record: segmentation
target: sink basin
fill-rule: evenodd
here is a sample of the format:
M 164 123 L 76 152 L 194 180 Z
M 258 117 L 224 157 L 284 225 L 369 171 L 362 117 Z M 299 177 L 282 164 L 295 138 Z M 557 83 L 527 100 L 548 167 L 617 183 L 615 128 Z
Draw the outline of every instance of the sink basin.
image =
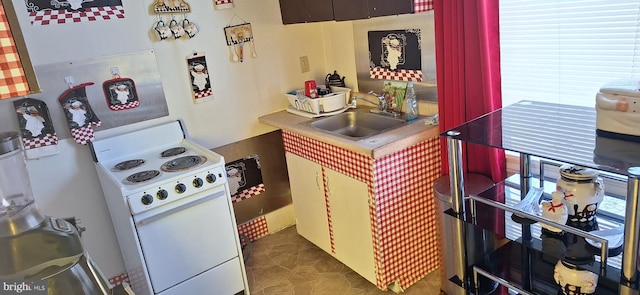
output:
M 399 127 L 406 125 L 405 121 L 403 120 L 369 112 L 346 112 L 334 116 L 314 120 L 304 123 L 309 126 L 337 135 L 351 139 L 357 140 L 374 135 Z

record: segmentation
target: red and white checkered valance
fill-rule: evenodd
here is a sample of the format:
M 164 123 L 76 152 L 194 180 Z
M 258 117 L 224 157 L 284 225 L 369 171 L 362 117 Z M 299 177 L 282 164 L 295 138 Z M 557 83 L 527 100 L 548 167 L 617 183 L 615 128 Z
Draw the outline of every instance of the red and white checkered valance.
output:
M 30 91 L 28 83 L 20 59 L 15 43 L 5 12 L 4 6 L 0 3 L 0 99 L 4 99 L 27 95 Z

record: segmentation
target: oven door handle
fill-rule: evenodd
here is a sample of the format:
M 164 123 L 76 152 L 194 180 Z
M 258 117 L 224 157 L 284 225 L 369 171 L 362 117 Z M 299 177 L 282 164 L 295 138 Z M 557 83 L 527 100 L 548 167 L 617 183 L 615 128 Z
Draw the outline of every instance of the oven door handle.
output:
M 178 212 L 196 206 L 214 199 L 221 196 L 225 195 L 226 190 L 221 190 L 223 191 L 218 191 L 210 195 L 188 203 L 179 206 L 149 217 L 136 221 L 136 225 L 141 226 L 158 220 Z

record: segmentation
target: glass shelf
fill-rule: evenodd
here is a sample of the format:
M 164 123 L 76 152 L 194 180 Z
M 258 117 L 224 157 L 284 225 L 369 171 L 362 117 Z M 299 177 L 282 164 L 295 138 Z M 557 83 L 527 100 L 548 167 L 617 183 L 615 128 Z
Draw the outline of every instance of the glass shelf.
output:
M 448 137 L 470 143 L 507 150 L 562 162 L 579 165 L 617 174 L 628 175 L 628 168 L 640 166 L 640 143 L 600 136 L 596 134 L 596 111 L 592 108 L 528 101 L 522 101 L 490 113 L 444 132 L 441 136 Z M 448 135 L 448 131 L 458 131 L 459 135 Z
M 452 266 L 454 276 L 450 281 L 455 283 L 455 278 L 465 283 L 454 285 L 471 291 L 471 274 L 477 275 L 479 270 L 502 284 L 511 284 L 515 289 L 530 290 L 532 294 L 557 294 L 559 290 L 552 277 L 553 268 L 559 259 L 571 262 L 600 275 L 600 289 L 595 294 L 640 294 L 638 284 L 638 260 L 639 246 L 636 242 L 640 221 L 640 140 L 630 137 L 618 139 L 596 129 L 596 113 L 593 108 L 528 101 L 522 101 L 472 120 L 442 133 L 441 136 L 447 138 L 451 180 L 452 208 L 444 212 L 443 217 L 450 222 L 454 230 L 451 235 L 452 239 L 446 241 L 456 255 L 446 258 L 447 264 Z M 538 222 L 515 222 L 510 211 L 515 212 L 513 206 L 532 188 L 531 157 L 577 165 L 623 176 L 622 180 L 627 182 L 627 194 L 625 202 L 624 223 L 612 216 L 599 213 L 593 223 L 561 225 L 565 232 L 561 239 L 550 239 L 546 230 L 541 230 L 540 223 L 550 223 L 538 215 L 521 215 Z M 518 187 L 511 187 L 501 182 L 485 192 L 465 198 L 462 188 L 464 184 L 461 143 L 468 143 L 520 153 L 520 182 Z M 592 246 L 584 237 L 595 238 L 591 231 L 618 227 L 625 225 L 622 245 L 610 245 L 608 253 Z M 482 244 L 484 234 L 507 237 L 508 244 L 496 250 L 478 251 L 477 244 Z M 493 259 L 505 263 L 499 267 L 492 269 L 494 263 L 482 264 Z M 512 252 L 524 257 L 522 264 L 509 256 Z M 531 273 L 542 273 L 547 270 L 547 277 L 538 278 Z M 553 250 L 549 250 L 551 244 L 564 251 Z M 470 212 L 478 212 L 471 217 Z M 452 292 L 459 291 L 453 287 Z

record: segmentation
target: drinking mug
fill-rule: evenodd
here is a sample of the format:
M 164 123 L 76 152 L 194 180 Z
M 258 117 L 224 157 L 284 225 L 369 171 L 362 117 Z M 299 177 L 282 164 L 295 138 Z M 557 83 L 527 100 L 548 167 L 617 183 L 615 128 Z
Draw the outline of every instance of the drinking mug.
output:
M 154 28 L 156 32 L 157 32 L 160 39 L 160 40 L 164 40 L 168 38 L 172 34 L 170 28 L 161 20 L 159 20 Z
M 318 96 L 317 88 L 316 83 L 314 80 L 309 80 L 305 82 L 305 95 L 308 97 L 313 98 L 317 98 Z
M 185 31 L 183 27 L 180 25 L 178 23 L 174 18 L 170 23 L 169 28 L 170 26 L 171 32 L 172 32 L 175 39 L 178 39 L 185 35 Z

